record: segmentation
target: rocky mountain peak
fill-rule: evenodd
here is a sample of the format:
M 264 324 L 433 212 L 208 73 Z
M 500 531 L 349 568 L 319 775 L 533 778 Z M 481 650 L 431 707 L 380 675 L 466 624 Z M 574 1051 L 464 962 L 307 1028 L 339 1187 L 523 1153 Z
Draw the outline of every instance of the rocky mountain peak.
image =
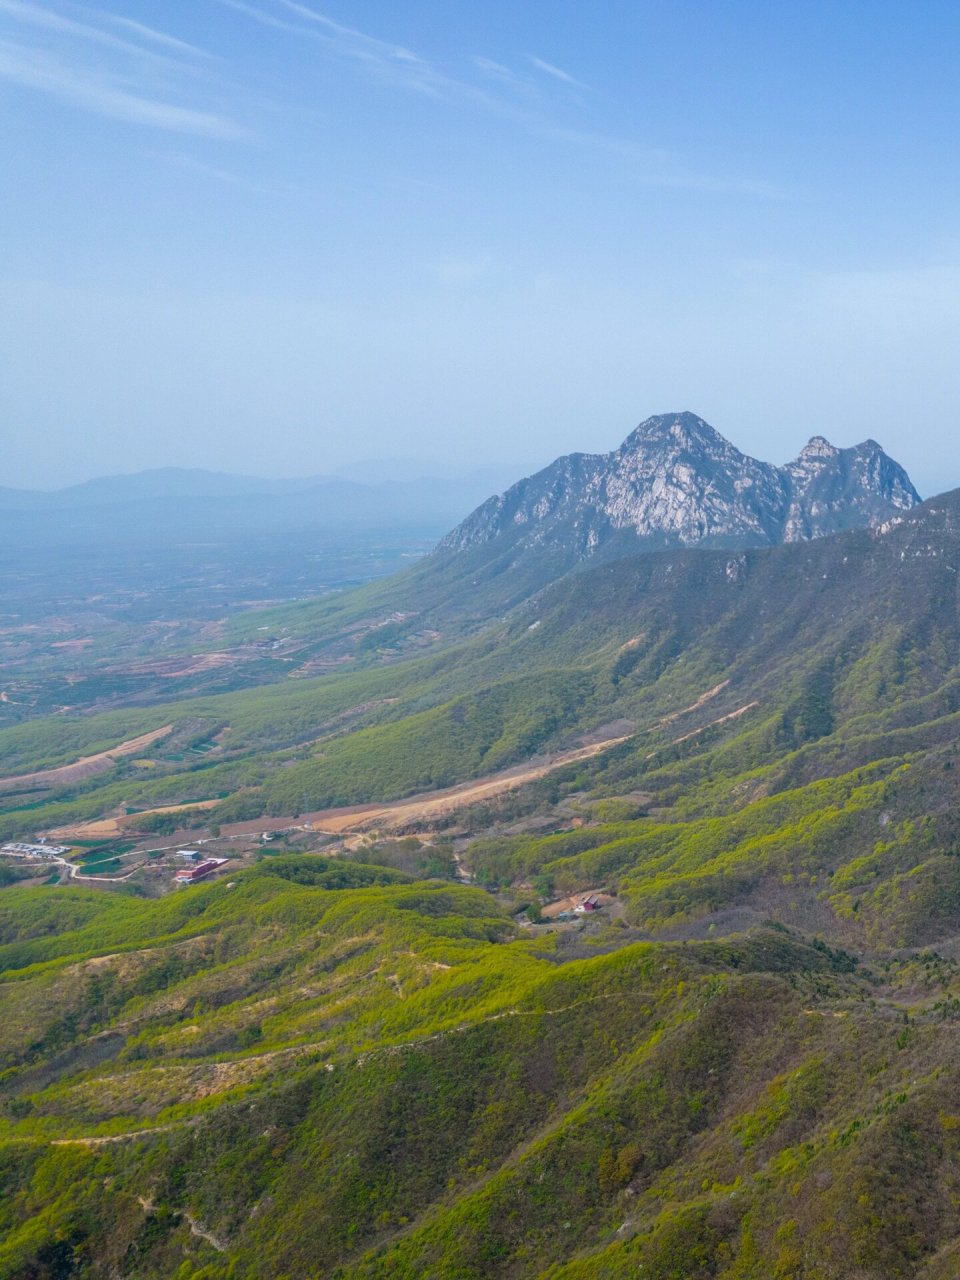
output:
M 622 451 L 655 445 L 678 445 L 685 448 L 710 449 L 732 447 L 719 432 L 698 416 L 688 411 L 678 413 L 652 416 L 639 424 L 620 447 Z
M 761 546 L 808 539 L 850 528 L 878 524 L 921 501 L 905 472 L 872 440 L 844 450 L 815 434 L 794 462 L 780 468 L 747 456 L 699 416 L 687 411 L 653 416 L 640 423 L 618 449 L 604 455 L 574 454 L 560 458 L 542 471 L 487 501 L 441 542 L 441 550 L 463 550 L 495 541 L 498 548 L 537 549 L 570 564 L 594 555 L 701 545 L 718 547 Z
M 806 444 L 798 457 L 797 462 L 808 462 L 820 459 L 829 460 L 836 458 L 841 451 L 821 435 L 814 435 Z

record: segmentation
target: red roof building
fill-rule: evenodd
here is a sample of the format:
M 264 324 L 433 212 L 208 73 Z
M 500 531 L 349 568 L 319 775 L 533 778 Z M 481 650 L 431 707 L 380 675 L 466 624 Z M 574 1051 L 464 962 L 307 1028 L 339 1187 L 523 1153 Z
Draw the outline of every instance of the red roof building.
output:
M 176 872 L 174 878 L 175 882 L 182 884 L 194 883 L 216 870 L 229 859 L 209 858 L 193 866 L 182 868 Z
M 584 897 L 580 903 L 574 909 L 575 913 L 589 913 L 599 909 L 601 905 L 596 894 L 591 894 Z

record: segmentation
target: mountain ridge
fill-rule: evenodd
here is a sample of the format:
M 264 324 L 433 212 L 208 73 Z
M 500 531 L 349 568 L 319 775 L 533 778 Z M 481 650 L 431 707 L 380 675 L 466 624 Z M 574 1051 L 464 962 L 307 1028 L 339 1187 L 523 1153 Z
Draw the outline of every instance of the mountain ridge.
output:
M 208 468 L 172 465 L 146 468 L 129 472 L 113 472 L 63 486 L 40 488 L 0 485 L 0 505 L 70 506 L 139 501 L 145 498 L 200 497 L 204 498 L 288 495 L 319 488 L 342 487 L 347 491 L 444 483 L 476 489 L 484 484 L 505 482 L 508 474 L 504 466 L 465 469 L 454 471 L 401 459 L 374 460 L 344 465 L 328 472 L 293 476 L 269 477 Z
M 488 544 L 513 544 L 518 550 L 559 549 L 570 563 L 595 555 L 614 544 L 646 548 L 680 546 L 758 546 L 804 540 L 849 528 L 879 523 L 918 504 L 921 499 L 905 471 L 872 438 L 850 448 L 838 448 L 821 436 L 813 436 L 795 460 L 780 467 L 750 458 L 696 414 L 685 412 L 651 416 L 638 425 L 619 448 L 606 454 L 569 454 L 485 502 L 440 541 L 440 551 L 462 551 Z

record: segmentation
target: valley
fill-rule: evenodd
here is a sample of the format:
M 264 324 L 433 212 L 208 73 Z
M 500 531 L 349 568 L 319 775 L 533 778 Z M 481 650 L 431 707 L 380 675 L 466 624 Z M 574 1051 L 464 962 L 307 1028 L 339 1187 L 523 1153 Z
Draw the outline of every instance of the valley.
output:
M 231 623 L 248 612 L 327 595 L 394 572 L 429 551 L 445 526 L 437 517 L 370 528 L 336 527 L 321 514 L 310 523 L 276 529 L 251 527 L 251 511 L 238 511 L 236 525 L 224 520 L 214 501 L 154 499 L 154 509 L 117 498 L 112 505 L 37 512 L 19 510 L 0 494 L 0 584 L 5 608 L 0 624 L 0 727 L 44 715 L 69 715 L 281 680 L 315 656 L 308 646 L 255 627 L 238 644 Z

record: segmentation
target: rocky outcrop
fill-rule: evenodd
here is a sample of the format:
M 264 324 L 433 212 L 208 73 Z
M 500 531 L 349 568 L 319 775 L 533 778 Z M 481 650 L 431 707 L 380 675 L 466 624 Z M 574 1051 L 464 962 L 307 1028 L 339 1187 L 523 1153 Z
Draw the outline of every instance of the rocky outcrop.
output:
M 640 543 L 649 549 L 695 546 L 758 546 L 805 540 L 845 529 L 879 524 L 921 501 L 904 470 L 871 439 L 853 448 L 838 449 L 821 436 L 814 436 L 795 461 L 781 468 L 746 456 L 696 414 L 680 413 L 647 418 L 612 454 L 570 454 L 483 504 L 441 542 L 442 550 L 464 550 L 497 540 L 564 551 L 575 560 L 595 554 L 611 543 Z

